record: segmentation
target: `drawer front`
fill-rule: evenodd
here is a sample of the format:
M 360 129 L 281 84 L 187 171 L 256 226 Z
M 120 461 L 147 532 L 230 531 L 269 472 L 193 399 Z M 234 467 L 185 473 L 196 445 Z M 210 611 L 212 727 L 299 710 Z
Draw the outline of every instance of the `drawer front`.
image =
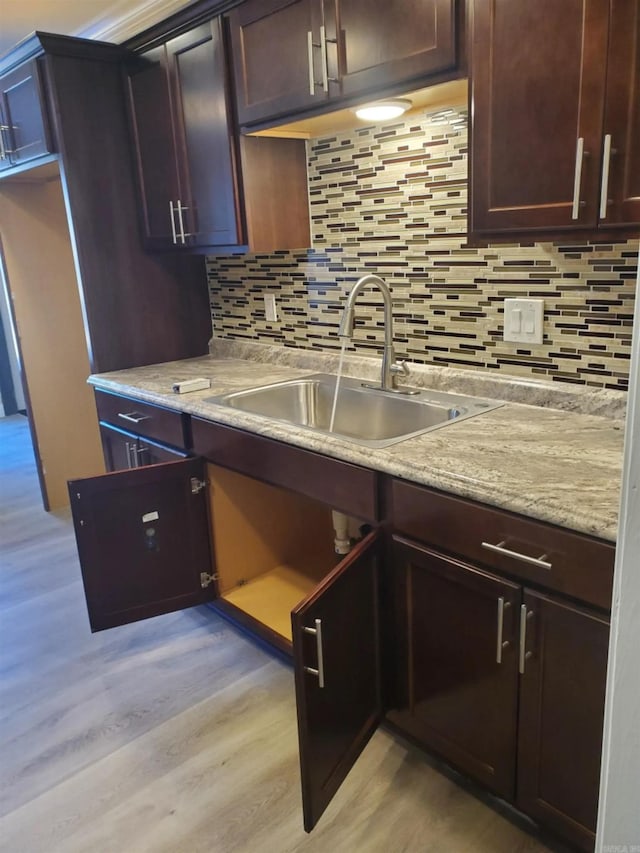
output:
M 193 450 L 210 461 L 255 478 L 305 495 L 367 522 L 378 521 L 377 495 L 377 475 L 373 471 L 267 438 L 197 418 L 192 418 Z
M 100 420 L 139 435 L 144 436 L 180 448 L 186 447 L 183 415 L 179 412 L 169 410 L 133 399 L 101 391 L 95 392 L 98 415 Z
M 502 573 L 551 589 L 604 609 L 610 609 L 615 551 L 614 545 L 578 533 L 401 481 L 395 479 L 391 484 L 392 517 L 394 530 L 438 549 L 495 569 Z

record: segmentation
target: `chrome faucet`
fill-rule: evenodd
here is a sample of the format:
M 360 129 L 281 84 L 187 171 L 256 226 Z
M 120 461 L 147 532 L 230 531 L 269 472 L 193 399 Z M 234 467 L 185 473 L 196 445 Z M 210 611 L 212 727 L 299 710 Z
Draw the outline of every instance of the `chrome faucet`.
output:
M 384 346 L 382 362 L 381 385 L 371 385 L 364 383 L 365 387 L 371 387 L 398 393 L 413 394 L 418 393 L 410 389 L 399 388 L 397 384 L 398 375 L 407 376 L 409 372 L 405 361 L 396 362 L 393 344 L 393 324 L 391 294 L 388 286 L 383 279 L 376 275 L 368 274 L 359 279 L 349 295 L 344 311 L 338 334 L 341 339 L 351 339 L 353 335 L 355 301 L 364 288 L 370 285 L 376 286 L 382 294 L 384 310 Z

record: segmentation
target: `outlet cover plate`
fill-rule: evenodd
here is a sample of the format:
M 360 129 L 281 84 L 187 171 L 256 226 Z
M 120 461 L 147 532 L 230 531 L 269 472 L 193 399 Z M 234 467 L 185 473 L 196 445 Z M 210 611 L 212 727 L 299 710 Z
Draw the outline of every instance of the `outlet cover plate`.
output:
M 506 298 L 504 302 L 504 316 L 503 339 L 508 342 L 536 344 L 541 344 L 543 340 L 544 300 L 540 298 Z

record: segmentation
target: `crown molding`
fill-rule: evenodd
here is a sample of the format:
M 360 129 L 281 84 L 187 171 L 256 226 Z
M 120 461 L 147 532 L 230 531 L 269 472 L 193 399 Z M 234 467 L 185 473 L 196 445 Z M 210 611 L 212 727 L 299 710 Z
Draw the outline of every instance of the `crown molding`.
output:
M 110 42 L 118 44 L 128 40 L 145 30 L 155 25 L 191 4 L 192 0 L 147 0 L 122 16 L 108 15 L 99 16 L 75 34 L 79 37 Z

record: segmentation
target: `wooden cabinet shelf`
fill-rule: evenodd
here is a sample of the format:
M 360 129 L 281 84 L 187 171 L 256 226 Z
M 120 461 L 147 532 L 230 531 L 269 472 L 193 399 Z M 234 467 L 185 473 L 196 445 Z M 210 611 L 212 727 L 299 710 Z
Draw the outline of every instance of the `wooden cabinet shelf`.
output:
M 583 0 L 571 4 L 545 0 L 532 5 L 524 0 L 500 4 L 494 0 L 477 0 L 472 4 L 471 43 L 472 65 L 472 124 L 470 187 L 470 233 L 479 239 L 558 238 L 625 238 L 640 235 L 640 6 L 635 0 Z

